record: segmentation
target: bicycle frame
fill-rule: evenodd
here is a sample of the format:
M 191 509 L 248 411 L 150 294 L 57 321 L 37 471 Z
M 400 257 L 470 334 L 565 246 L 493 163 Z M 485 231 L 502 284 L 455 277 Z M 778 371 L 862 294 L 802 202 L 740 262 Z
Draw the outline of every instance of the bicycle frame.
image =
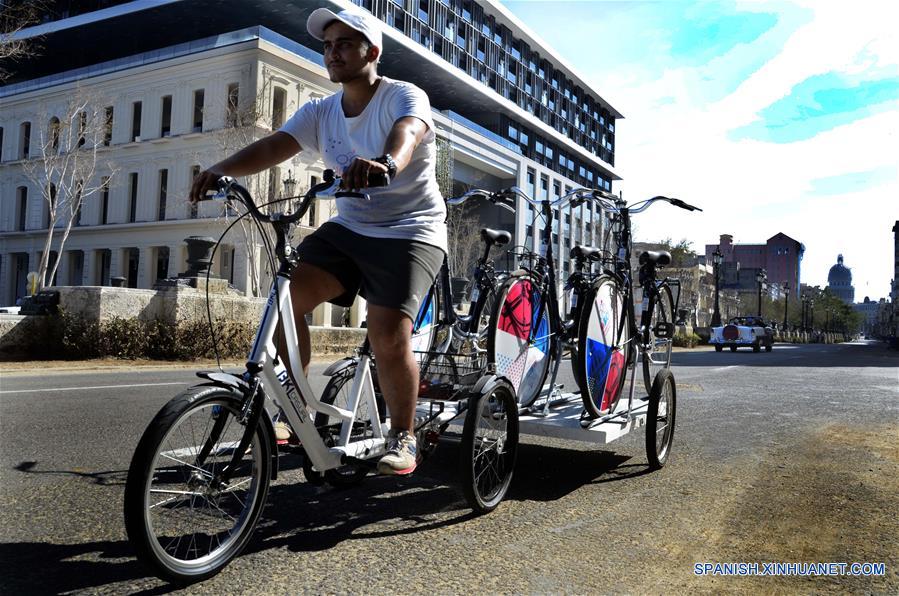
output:
M 261 377 L 264 394 L 281 408 L 300 440 L 303 448 L 316 470 L 323 471 L 339 467 L 348 458 L 373 458 L 384 452 L 385 428 L 381 425 L 369 365 L 371 356 L 367 349 L 362 351 L 359 364 L 356 369 L 347 409 L 324 403 L 314 393 L 302 368 L 290 294 L 290 266 L 283 264 L 274 281 L 256 337 L 247 362 L 247 370 L 251 375 Z M 341 430 L 337 447 L 328 447 L 316 427 L 310 410 L 341 419 Z M 366 400 L 374 437 L 351 442 L 350 437 L 356 413 L 362 399 Z M 282 362 L 278 360 L 274 337 L 280 323 L 283 330 L 291 371 L 300 371 L 291 376 Z

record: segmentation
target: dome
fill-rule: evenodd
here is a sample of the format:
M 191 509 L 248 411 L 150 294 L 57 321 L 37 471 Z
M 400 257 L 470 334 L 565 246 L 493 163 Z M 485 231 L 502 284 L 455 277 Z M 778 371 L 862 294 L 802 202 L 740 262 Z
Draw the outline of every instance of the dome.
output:
M 852 279 L 851 270 L 843 265 L 843 256 L 841 253 L 838 257 L 838 262 L 830 269 L 828 277 L 828 285 L 851 285 Z

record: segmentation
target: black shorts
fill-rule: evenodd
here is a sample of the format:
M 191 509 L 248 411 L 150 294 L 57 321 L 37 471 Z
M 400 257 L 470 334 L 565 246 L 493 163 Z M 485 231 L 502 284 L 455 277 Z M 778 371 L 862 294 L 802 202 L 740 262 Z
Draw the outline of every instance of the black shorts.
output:
M 440 248 L 414 240 L 382 238 L 375 238 L 358 234 L 337 223 L 327 222 L 301 241 L 297 249 L 300 263 L 308 263 L 328 272 L 338 279 L 345 290 L 343 294 L 330 302 L 345 307 L 351 306 L 357 293 L 373 305 L 399 309 L 414 321 L 418 314 L 420 303 L 437 276 L 445 256 Z

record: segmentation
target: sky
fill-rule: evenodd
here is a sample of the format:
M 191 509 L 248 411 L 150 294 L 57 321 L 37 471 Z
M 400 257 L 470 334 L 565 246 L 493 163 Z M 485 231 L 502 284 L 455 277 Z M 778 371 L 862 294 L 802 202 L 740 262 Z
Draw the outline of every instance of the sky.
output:
M 626 117 L 616 123 L 616 170 L 623 179 L 612 186 L 630 202 L 660 194 L 678 197 L 705 210 L 691 213 L 659 203 L 635 218 L 638 240 L 687 239 L 700 254 L 723 233 L 733 234 L 736 243 L 762 243 L 780 231 L 806 245 L 800 281 L 825 287 L 829 270 L 841 252 L 852 271 L 857 301 L 888 297 L 893 273 L 893 227 L 899 212 L 899 0 L 846 0 L 760 1 L 565 1 L 503 0 L 503 4 L 560 55 L 604 98 Z

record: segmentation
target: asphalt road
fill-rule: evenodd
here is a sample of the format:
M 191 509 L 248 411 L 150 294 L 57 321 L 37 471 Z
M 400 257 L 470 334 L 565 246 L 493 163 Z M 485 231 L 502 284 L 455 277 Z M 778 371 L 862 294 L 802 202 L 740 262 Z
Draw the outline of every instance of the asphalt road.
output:
M 660 472 L 647 471 L 642 430 L 606 446 L 529 437 L 521 448 L 513 486 L 505 502 L 491 515 L 472 517 L 456 487 L 457 447 L 449 441 L 409 479 L 371 478 L 355 489 L 336 490 L 303 484 L 296 457 L 284 456 L 281 476 L 271 490 L 263 521 L 247 551 L 217 576 L 184 592 L 217 594 L 372 592 L 454 593 L 541 592 L 591 593 L 703 591 L 899 592 L 899 353 L 865 342 L 840 345 L 775 346 L 773 353 L 690 351 L 675 353 L 673 370 L 679 386 L 677 428 L 671 462 Z M 4 593 L 160 593 L 172 590 L 135 561 L 125 536 L 121 508 L 125 474 L 140 433 L 158 409 L 173 395 L 196 381 L 192 370 L 168 368 L 78 372 L 43 370 L 36 364 L 32 373 L 0 373 L 0 589 Z M 731 577 L 694 575 L 694 564 L 705 562 L 884 562 L 886 574 L 880 577 Z M 324 384 L 320 364 L 312 372 L 318 387 Z M 564 366 L 563 383 L 574 385 Z

